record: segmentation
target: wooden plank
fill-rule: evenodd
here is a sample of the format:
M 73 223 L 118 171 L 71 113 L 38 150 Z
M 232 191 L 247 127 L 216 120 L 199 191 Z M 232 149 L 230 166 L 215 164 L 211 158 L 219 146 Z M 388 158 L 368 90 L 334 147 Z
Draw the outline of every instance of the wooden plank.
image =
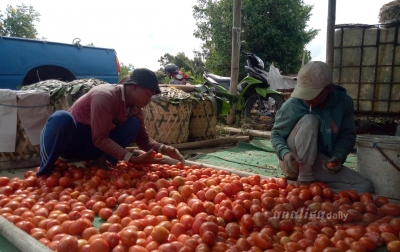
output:
M 17 227 L 11 222 L 4 218 L 5 217 L 0 216 L 0 234 L 2 235 L 16 247 L 23 252 L 30 252 L 34 251 L 43 252 L 50 252 L 54 250 L 52 250 L 31 236 L 27 233 Z
M 240 136 L 236 137 L 226 137 L 214 139 L 205 140 L 176 144 L 172 144 L 170 145 L 180 150 L 202 148 L 212 146 L 222 145 L 240 142 L 249 142 L 250 140 L 249 136 Z M 139 148 L 135 147 L 127 147 L 126 149 L 129 151 L 137 150 Z
M 24 168 L 40 166 L 38 165 L 40 164 L 39 157 L 36 158 L 26 159 L 19 160 L 1 161 L 0 162 L 0 170 L 15 169 Z
M 271 133 L 270 131 L 252 130 L 246 129 L 241 129 L 230 127 L 225 127 L 217 126 L 217 129 L 228 131 L 228 132 L 233 133 L 242 134 L 247 135 L 251 137 L 263 137 L 267 139 L 270 139 Z

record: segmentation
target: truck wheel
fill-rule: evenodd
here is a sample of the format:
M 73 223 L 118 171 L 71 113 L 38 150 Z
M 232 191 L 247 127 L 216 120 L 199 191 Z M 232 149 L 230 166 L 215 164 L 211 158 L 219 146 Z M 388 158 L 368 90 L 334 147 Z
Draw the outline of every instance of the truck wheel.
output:
M 244 116 L 249 119 L 253 123 L 266 125 L 271 126 L 274 124 L 277 111 L 282 107 L 283 101 L 282 97 L 277 94 L 267 94 L 265 98 L 261 97 L 265 107 L 265 110 L 258 109 L 259 105 L 259 96 L 256 92 L 248 98 L 245 102 L 244 111 Z

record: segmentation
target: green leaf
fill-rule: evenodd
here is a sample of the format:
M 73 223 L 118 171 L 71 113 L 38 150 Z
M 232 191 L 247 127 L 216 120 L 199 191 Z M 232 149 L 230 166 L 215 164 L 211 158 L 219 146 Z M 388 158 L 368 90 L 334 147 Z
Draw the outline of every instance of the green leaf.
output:
M 73 95 L 79 91 L 83 85 L 81 84 L 77 84 L 79 85 L 75 85 L 70 93 L 71 94 Z

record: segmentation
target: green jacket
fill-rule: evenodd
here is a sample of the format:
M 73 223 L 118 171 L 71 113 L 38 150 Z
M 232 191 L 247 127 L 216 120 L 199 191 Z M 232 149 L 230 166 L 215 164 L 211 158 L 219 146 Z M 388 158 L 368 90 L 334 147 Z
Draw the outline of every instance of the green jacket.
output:
M 346 90 L 340 86 L 336 86 L 329 95 L 323 108 L 312 108 L 312 114 L 316 115 L 319 119 L 318 147 L 318 151 L 329 157 L 336 156 L 340 158 L 344 162 L 356 143 L 356 132 L 354 118 L 354 110 L 352 98 L 346 94 Z M 277 113 L 276 120 L 271 133 L 271 141 L 279 159 L 283 160 L 283 156 L 290 151 L 286 142 L 289 135 L 296 124 L 303 116 L 309 113 L 309 108 L 302 99 L 291 98 L 284 102 L 282 107 Z

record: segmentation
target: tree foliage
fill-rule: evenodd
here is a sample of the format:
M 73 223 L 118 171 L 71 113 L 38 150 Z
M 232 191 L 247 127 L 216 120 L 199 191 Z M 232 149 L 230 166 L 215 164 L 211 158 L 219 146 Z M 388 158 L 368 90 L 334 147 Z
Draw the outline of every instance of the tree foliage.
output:
M 201 58 L 202 57 L 198 56 L 198 52 L 195 52 L 195 56 L 193 60 L 189 59 L 183 52 L 179 52 L 176 56 L 170 55 L 172 54 L 167 53 L 160 57 L 161 58 L 157 61 L 160 63 L 160 71 L 163 71 L 165 66 L 169 63 L 173 63 L 179 67 L 181 71 L 183 71 L 190 76 L 195 79 L 200 79 L 204 70 L 204 63 Z
M 273 62 L 277 65 L 285 72 L 293 72 L 298 71 L 301 66 L 303 52 L 305 45 L 311 41 L 317 34 L 318 30 L 312 29 L 308 29 L 306 24 L 310 17 L 312 6 L 304 4 L 303 0 L 242 0 L 241 17 L 241 25 L 240 29 L 235 29 L 239 34 L 241 42 L 241 49 L 248 52 L 253 52 L 258 56 L 267 64 Z M 203 41 L 203 47 L 206 52 L 206 67 L 217 73 L 223 75 L 230 75 L 231 63 L 233 4 L 233 0 L 197 0 L 197 4 L 193 8 L 193 15 L 196 21 L 197 28 L 194 35 Z M 244 58 L 241 56 L 241 65 L 244 65 Z
M 129 63 L 128 66 L 121 62 L 120 65 L 120 72 L 118 78 L 119 76 L 119 80 L 120 80 L 124 77 L 131 74 L 135 68 L 134 67 L 133 65 Z
M 39 16 L 41 15 L 35 11 L 33 7 L 22 4 L 21 5 L 17 5 L 15 9 L 12 5 L 8 5 L 6 9 L 5 14 L 0 13 L 0 36 L 8 36 L 26 38 L 35 39 L 38 34 L 34 21 L 40 21 Z
M 177 65 L 180 69 L 184 69 L 186 71 L 192 71 L 193 69 L 192 63 L 190 59 L 182 52 L 180 52 L 175 56 L 174 56 L 168 53 L 164 54 L 164 56 L 161 56 L 159 60 L 157 61 L 161 64 L 160 65 L 162 68 L 169 63 L 173 63 Z

